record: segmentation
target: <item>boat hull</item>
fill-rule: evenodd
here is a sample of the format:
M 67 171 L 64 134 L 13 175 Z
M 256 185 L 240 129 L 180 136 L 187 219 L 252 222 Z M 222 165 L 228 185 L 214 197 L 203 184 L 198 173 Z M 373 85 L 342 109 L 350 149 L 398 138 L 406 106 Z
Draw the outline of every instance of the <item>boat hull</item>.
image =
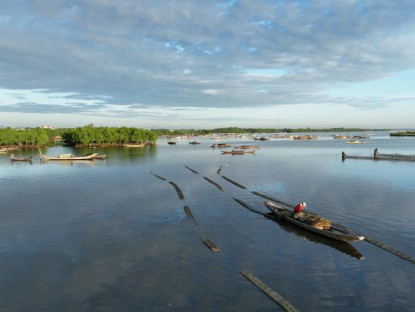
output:
M 76 156 L 68 157 L 53 157 L 41 154 L 40 157 L 41 160 L 56 161 L 68 161 L 68 160 L 72 161 L 77 160 L 92 160 L 99 154 L 95 153 L 87 156 L 83 156 L 75 157 Z
M 360 241 L 364 239 L 363 236 L 348 232 L 341 228 L 331 224 L 330 230 L 322 230 L 309 225 L 288 216 L 281 212 L 288 210 L 281 207 L 277 205 L 270 201 L 266 201 L 265 206 L 278 218 L 280 218 L 300 227 L 319 234 L 336 240 L 343 241 Z

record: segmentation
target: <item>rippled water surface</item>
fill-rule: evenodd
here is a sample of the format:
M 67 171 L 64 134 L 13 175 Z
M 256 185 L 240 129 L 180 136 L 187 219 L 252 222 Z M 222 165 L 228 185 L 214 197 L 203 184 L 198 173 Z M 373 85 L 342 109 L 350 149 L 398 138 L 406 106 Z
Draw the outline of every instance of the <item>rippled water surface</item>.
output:
M 386 133 L 376 133 L 364 144 L 352 145 L 323 134 L 318 140 L 308 141 L 273 139 L 267 141 L 227 138 L 232 146 L 244 144 L 261 146 L 254 155 L 222 155 L 219 149 L 209 148 L 215 142 L 209 138 L 197 138 L 201 145 L 190 145 L 188 140 L 178 141 L 177 145 L 169 145 L 161 138 L 156 147 L 97 149 L 98 153 L 108 155 L 104 161 L 40 163 L 37 154 L 33 163 L 10 163 L 8 154 L 0 154 L 0 311 L 281 311 L 280 307 L 240 274 L 242 270 L 248 271 L 283 296 L 300 311 L 415 311 L 415 264 L 405 260 L 365 241 L 349 244 L 336 242 L 280 222 L 273 221 L 246 209 L 232 199 L 236 197 L 265 213 L 264 198 L 253 195 L 254 190 L 292 204 L 306 200 L 308 209 L 415 258 L 415 162 L 351 159 L 341 160 L 341 153 L 370 156 L 376 146 L 380 153 L 415 154 L 415 139 L 392 138 Z M 90 151 L 56 146 L 43 152 L 48 155 L 63 153 L 83 154 Z M 201 240 L 208 239 L 220 249 L 221 253 L 213 253 Z M 176 183 L 183 193 L 183 201 L 169 181 Z M 222 178 L 227 177 L 247 187 L 242 189 Z M 202 177 L 210 178 L 224 188 L 223 192 Z M 185 213 L 184 206 L 190 207 L 195 223 Z M 14 154 L 27 155 L 36 152 L 28 150 Z M 161 180 L 151 173 L 166 178 Z M 199 172 L 194 173 L 183 165 Z

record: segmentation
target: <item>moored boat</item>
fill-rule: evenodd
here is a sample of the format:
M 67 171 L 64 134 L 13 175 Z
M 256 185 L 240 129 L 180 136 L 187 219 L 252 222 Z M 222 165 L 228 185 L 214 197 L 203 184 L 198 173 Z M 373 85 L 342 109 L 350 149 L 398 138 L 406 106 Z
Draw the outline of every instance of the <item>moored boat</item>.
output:
M 213 148 L 222 148 L 231 147 L 231 145 L 227 143 L 216 143 L 218 144 L 214 144 L 209 147 Z
M 89 153 L 85 155 L 82 156 L 86 156 L 95 155 L 94 158 L 94 159 L 98 159 L 102 160 L 105 159 L 106 155 L 100 155 L 96 153 Z
M 236 155 L 240 155 L 248 153 L 255 154 L 255 150 L 232 150 L 230 151 L 222 151 L 222 154 L 229 154 Z
M 10 160 L 13 161 L 19 161 L 28 162 L 32 162 L 33 158 L 33 156 L 25 157 L 15 157 L 15 155 L 13 154 L 10 155 Z
M 146 143 L 132 143 L 130 144 L 123 144 L 123 147 L 128 148 L 142 147 L 146 146 Z
M 241 149 L 258 149 L 261 147 L 254 145 L 255 146 L 245 145 L 240 145 L 242 146 L 237 146 L 234 148 Z
M 92 160 L 99 154 L 95 153 L 92 153 L 88 155 L 84 156 L 75 156 L 71 154 L 60 154 L 60 155 L 56 157 L 52 156 L 44 155 L 40 152 L 40 156 L 39 156 L 41 160 L 51 160 L 56 161 L 69 160 L 73 161 L 74 160 Z
M 336 240 L 343 241 L 360 241 L 364 239 L 364 236 L 348 231 L 342 228 L 335 225 L 331 224 L 329 229 L 325 230 L 316 227 L 305 223 L 298 220 L 293 217 L 293 211 L 289 210 L 277 205 L 271 201 L 267 201 L 263 204 L 278 218 L 280 218 L 300 227 Z
M 345 142 L 347 144 L 361 144 L 365 143 L 365 141 L 359 140 L 353 140 Z

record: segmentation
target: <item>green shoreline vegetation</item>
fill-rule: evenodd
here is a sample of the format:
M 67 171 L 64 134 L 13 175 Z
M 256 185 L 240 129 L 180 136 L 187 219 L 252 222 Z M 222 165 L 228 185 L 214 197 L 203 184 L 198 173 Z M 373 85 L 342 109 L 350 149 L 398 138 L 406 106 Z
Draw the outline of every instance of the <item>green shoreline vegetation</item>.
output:
M 415 131 L 402 131 L 398 132 L 390 133 L 390 136 L 415 136 Z
M 129 143 L 141 143 L 154 144 L 158 137 L 157 133 L 153 131 L 144 129 L 123 127 L 118 128 L 114 127 L 100 127 L 87 126 L 83 127 L 54 129 L 37 128 L 23 129 L 14 129 L 8 128 L 0 129 L 0 146 L 12 146 L 29 147 L 44 146 L 53 143 L 55 137 L 61 137 L 65 145 L 73 146 L 94 145 L 99 145 L 118 146 Z
M 31 147 L 44 146 L 50 144 L 54 144 L 54 138 L 61 137 L 65 145 L 74 146 L 96 145 L 107 146 L 120 146 L 124 144 L 138 143 L 155 144 L 159 136 L 196 135 L 225 134 L 240 134 L 245 133 L 249 134 L 260 133 L 291 133 L 324 132 L 358 132 L 386 130 L 387 129 L 339 128 L 316 129 L 306 128 L 299 128 L 295 129 L 285 128 L 247 128 L 231 127 L 208 129 L 178 129 L 174 130 L 168 129 L 154 129 L 148 130 L 140 128 L 128 127 L 95 127 L 91 124 L 83 127 L 50 129 L 41 127 L 24 129 L 13 129 L 9 127 L 0 129 L 0 146 L 17 146 L 30 148 Z M 415 135 L 415 132 L 408 132 L 404 134 L 405 135 Z M 403 135 L 399 132 L 390 135 Z

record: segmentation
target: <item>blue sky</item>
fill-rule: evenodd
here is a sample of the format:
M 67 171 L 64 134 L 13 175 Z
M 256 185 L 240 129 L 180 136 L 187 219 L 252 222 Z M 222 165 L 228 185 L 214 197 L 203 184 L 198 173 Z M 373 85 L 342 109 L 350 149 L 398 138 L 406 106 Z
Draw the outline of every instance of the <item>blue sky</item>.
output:
M 58 127 L 82 126 L 91 123 L 97 126 L 134 126 L 148 128 L 210 128 L 227 126 L 250 127 L 319 127 L 414 128 L 415 104 L 415 1 L 372 1 L 325 1 L 233 0 L 227 1 L 167 0 L 56 0 L 52 1 L 0 0 L 0 127 L 51 125 Z

